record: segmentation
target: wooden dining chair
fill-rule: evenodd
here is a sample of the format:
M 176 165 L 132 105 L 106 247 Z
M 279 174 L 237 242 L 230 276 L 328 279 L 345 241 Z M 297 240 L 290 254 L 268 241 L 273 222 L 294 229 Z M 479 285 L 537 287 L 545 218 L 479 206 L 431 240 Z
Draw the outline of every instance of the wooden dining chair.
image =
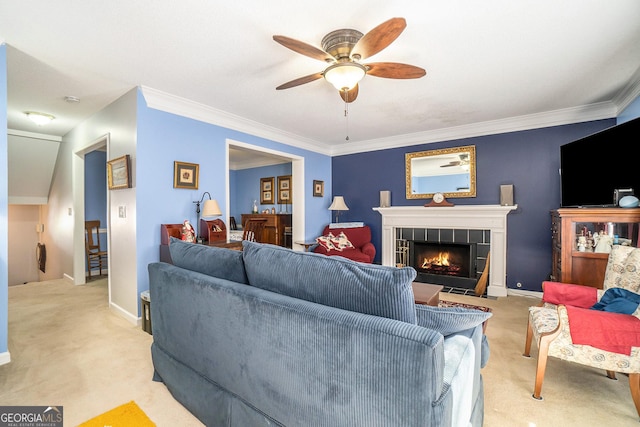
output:
M 108 251 L 100 249 L 100 220 L 90 220 L 85 222 L 85 249 L 88 274 L 88 278 L 92 279 L 92 269 L 96 266 L 99 270 L 99 274 L 102 275 L 102 269 L 107 267 Z
M 260 243 L 262 240 L 264 227 L 266 222 L 266 218 L 259 219 L 248 219 L 243 225 L 243 240 L 246 240 Z

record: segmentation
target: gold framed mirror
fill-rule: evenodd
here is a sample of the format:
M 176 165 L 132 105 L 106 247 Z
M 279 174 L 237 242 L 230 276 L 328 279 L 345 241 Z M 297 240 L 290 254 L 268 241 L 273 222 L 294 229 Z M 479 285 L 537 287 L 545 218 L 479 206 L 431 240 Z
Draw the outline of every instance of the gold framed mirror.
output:
M 413 199 L 432 198 L 434 193 L 443 193 L 444 197 L 451 198 L 476 197 L 476 159 L 475 146 L 463 146 L 453 148 L 430 150 L 405 154 L 406 172 L 406 199 Z

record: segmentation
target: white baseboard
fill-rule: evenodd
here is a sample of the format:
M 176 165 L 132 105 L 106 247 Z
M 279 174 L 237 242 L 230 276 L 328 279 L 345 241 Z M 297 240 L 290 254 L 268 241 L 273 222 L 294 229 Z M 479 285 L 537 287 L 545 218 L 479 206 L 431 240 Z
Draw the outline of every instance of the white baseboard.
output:
M 138 325 L 142 324 L 140 323 L 141 319 L 136 316 L 131 315 L 128 311 L 125 310 L 121 307 L 114 303 L 110 302 L 109 306 L 112 311 L 129 322 L 134 325 Z
M 521 296 L 540 299 L 542 298 L 542 292 L 536 291 L 521 290 L 517 289 L 508 288 L 508 295 Z
M 8 352 L 0 353 L 0 365 L 2 365 L 10 363 L 11 361 L 10 353 L 7 351 Z

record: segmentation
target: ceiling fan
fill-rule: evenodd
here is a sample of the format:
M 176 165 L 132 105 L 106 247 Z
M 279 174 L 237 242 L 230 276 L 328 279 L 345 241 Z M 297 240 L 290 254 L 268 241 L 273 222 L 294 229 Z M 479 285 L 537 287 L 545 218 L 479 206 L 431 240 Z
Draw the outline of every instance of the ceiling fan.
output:
M 469 165 L 469 155 L 465 153 L 464 154 L 460 154 L 459 157 L 460 160 L 454 161 L 452 161 L 447 164 L 442 165 L 439 167 L 445 167 L 462 166 Z
M 282 35 L 274 35 L 273 39 L 282 45 L 296 52 L 330 64 L 327 68 L 322 71 L 296 79 L 278 86 L 277 90 L 287 89 L 314 81 L 323 77 L 335 87 L 344 101 L 348 103 L 353 102 L 358 96 L 358 82 L 366 75 L 394 79 L 413 79 L 423 77 L 427 72 L 422 68 L 407 64 L 391 62 L 377 62 L 365 64 L 359 62 L 372 56 L 387 47 L 399 36 L 406 26 L 405 18 L 393 18 L 384 22 L 365 34 L 353 29 L 341 29 L 333 31 L 324 36 L 321 42 L 322 49 Z

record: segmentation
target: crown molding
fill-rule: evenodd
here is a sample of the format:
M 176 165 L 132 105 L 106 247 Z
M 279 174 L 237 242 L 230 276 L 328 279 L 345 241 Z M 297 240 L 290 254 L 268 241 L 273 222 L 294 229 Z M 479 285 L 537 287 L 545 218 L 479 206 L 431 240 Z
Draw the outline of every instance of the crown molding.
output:
M 192 101 L 141 85 L 141 90 L 149 108 L 155 109 L 242 132 L 314 152 L 331 156 L 352 154 L 474 137 L 556 126 L 617 117 L 621 110 L 618 105 L 632 102 L 640 93 L 640 79 L 634 79 L 634 83 L 627 86 L 621 93 L 615 102 L 605 102 L 570 108 L 452 127 L 376 139 L 372 139 L 335 147 L 327 147 L 318 142 L 305 138 Z
M 617 115 L 621 114 L 631 103 L 640 97 L 640 67 L 634 74 L 630 81 L 620 92 L 614 99 L 613 102 L 618 106 Z
M 322 154 L 331 155 L 330 150 L 315 141 L 290 133 L 213 108 L 203 104 L 173 95 L 145 86 L 140 86 L 141 90 L 149 108 L 159 110 L 238 131 Z
M 508 118 L 428 131 L 358 142 L 333 148 L 332 156 L 351 154 L 430 143 L 519 131 L 555 126 L 616 117 L 617 108 L 612 102 L 605 102 L 585 106 Z

